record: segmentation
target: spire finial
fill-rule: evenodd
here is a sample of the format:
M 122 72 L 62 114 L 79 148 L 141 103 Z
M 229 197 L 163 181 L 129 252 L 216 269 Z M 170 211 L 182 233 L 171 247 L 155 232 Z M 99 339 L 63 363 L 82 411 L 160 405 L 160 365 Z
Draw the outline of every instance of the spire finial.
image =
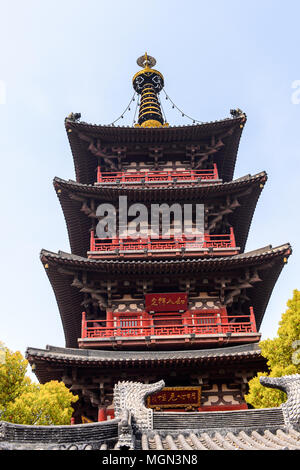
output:
M 141 95 L 138 122 L 137 127 L 163 127 L 168 125 L 163 118 L 159 101 L 158 96 L 164 85 L 164 79 L 162 74 L 158 71 L 153 69 L 156 63 L 156 59 L 145 52 L 145 54 L 137 59 L 137 64 L 144 69 L 135 74 L 133 78 L 133 86 L 136 92 Z
M 156 63 L 156 59 L 153 57 L 147 54 L 147 52 L 145 52 L 145 54 L 137 59 L 137 63 L 140 67 L 145 68 L 150 68 L 154 67 Z

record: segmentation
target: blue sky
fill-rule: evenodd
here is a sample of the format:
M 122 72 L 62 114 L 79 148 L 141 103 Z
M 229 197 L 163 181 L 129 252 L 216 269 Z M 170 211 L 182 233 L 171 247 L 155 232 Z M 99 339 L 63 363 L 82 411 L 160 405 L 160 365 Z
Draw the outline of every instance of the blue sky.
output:
M 122 113 L 133 93 L 131 79 L 138 68 L 135 60 L 146 51 L 157 59 L 157 68 L 164 74 L 166 91 L 177 105 L 188 114 L 202 122 L 229 117 L 229 109 L 239 107 L 247 113 L 248 119 L 240 145 L 235 177 L 266 170 L 269 178 L 256 209 L 246 249 L 250 250 L 270 244 L 276 246 L 289 241 L 295 250 L 274 289 L 261 330 L 264 338 L 274 336 L 282 313 L 294 288 L 299 288 L 299 207 L 300 142 L 299 131 L 300 104 L 292 104 L 293 82 L 300 80 L 299 59 L 299 27 L 300 5 L 299 0 L 253 0 L 246 2 L 239 0 L 171 0 L 144 2 L 134 0 L 122 1 L 67 0 L 47 2 L 33 0 L 2 2 L 0 25 L 0 83 L 6 87 L 6 100 L 0 107 L 1 201 L 1 320 L 0 339 L 10 348 L 24 353 L 27 346 L 44 348 L 47 343 L 64 347 L 64 336 L 54 295 L 39 259 L 40 248 L 69 251 L 68 237 L 62 213 L 52 185 L 52 177 L 74 178 L 73 161 L 64 128 L 64 118 L 71 112 L 81 112 L 83 121 L 107 125 Z M 171 125 L 189 124 L 165 103 L 164 109 Z M 131 125 L 133 115 L 120 123 Z

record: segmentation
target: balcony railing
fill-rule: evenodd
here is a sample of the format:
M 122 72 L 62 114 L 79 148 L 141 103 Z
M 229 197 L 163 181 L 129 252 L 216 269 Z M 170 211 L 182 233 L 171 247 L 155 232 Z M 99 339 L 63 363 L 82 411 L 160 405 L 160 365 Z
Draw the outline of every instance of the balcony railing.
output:
M 188 239 L 182 235 L 182 238 L 156 239 L 149 238 L 145 239 L 116 238 L 112 239 L 108 242 L 107 239 L 95 238 L 94 231 L 91 231 L 90 248 L 90 252 L 100 254 L 114 254 L 151 253 L 184 252 L 200 252 L 217 249 L 220 250 L 229 250 L 231 255 L 234 249 L 238 250 L 236 246 L 233 228 L 231 228 L 229 234 L 205 234 L 200 238 Z
M 218 314 L 208 316 L 191 313 L 189 317 L 184 317 L 180 318 L 172 316 L 154 316 L 150 318 L 144 318 L 144 312 L 137 315 L 127 314 L 118 314 L 118 317 L 113 317 L 109 320 L 86 320 L 86 315 L 83 311 L 82 318 L 82 326 L 81 339 L 91 338 L 107 338 L 118 337 L 123 338 L 146 337 L 154 336 L 158 337 L 190 335 L 225 335 L 229 336 L 237 334 L 257 333 L 255 318 L 252 306 L 250 309 L 250 315 L 236 316 L 223 316 Z
M 183 182 L 194 183 L 201 182 L 202 180 L 215 181 L 219 179 L 218 172 L 216 164 L 215 163 L 212 169 L 192 170 L 180 170 L 176 171 L 172 170 L 164 171 L 142 171 L 132 172 L 128 171 L 106 172 L 101 172 L 99 165 L 97 171 L 97 183 L 100 184 L 145 184 L 178 183 L 185 183 Z

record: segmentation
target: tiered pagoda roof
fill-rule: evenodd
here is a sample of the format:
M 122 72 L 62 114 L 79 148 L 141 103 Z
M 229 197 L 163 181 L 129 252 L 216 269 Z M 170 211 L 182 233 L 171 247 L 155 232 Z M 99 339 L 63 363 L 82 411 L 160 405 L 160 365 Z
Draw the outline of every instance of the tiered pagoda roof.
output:
M 179 186 L 145 187 L 132 187 L 108 186 L 102 187 L 75 182 L 71 180 L 67 181 L 56 177 L 53 182 L 65 217 L 72 253 L 81 256 L 85 256 L 89 248 L 90 238 L 89 232 L 91 224 L 90 218 L 82 209 L 82 201 L 93 198 L 99 203 L 117 201 L 120 195 L 126 195 L 130 202 L 150 203 L 177 202 L 181 199 L 207 204 L 218 201 L 227 196 L 234 196 L 237 200 L 237 206 L 228 216 L 229 222 L 234 229 L 236 244 L 243 253 L 256 205 L 267 178 L 266 172 L 261 172 L 255 175 L 249 175 L 224 183 L 194 185 L 183 184 Z
M 245 271 L 251 267 L 258 268 L 260 280 L 254 288 L 249 288 L 247 294 L 249 298 L 249 305 L 253 306 L 255 314 L 257 326 L 259 328 L 272 291 L 279 275 L 291 252 L 291 247 L 288 243 L 281 246 L 273 248 L 269 246 L 247 253 L 231 256 L 211 258 L 180 259 L 164 260 L 94 260 L 63 252 L 55 253 L 44 250 L 41 253 L 41 258 L 54 291 L 60 312 L 65 334 L 67 347 L 76 347 L 78 338 L 80 334 L 82 306 L 84 295 L 71 285 L 72 279 L 72 272 L 93 272 L 98 274 L 99 278 L 106 279 L 110 276 L 122 276 L 127 279 L 131 277 L 153 275 L 157 276 L 169 274 L 173 276 L 187 274 L 194 276 L 201 273 L 202 277 L 216 274 L 220 277 L 229 273 L 237 277 L 242 276 Z
M 230 364 L 232 366 L 242 368 L 249 365 L 260 370 L 264 368 L 266 361 L 261 355 L 261 351 L 257 343 L 253 343 L 240 346 L 221 348 L 197 350 L 185 351 L 187 350 L 175 351 L 119 351 L 87 350 L 75 348 L 61 348 L 48 345 L 46 349 L 28 348 L 25 355 L 30 362 L 35 364 L 35 372 L 40 382 L 44 383 L 50 380 L 62 380 L 65 366 L 75 366 L 93 369 L 94 368 L 106 370 L 111 369 L 117 370 L 134 369 L 148 369 L 159 367 L 166 370 L 173 366 L 182 367 L 222 367 Z

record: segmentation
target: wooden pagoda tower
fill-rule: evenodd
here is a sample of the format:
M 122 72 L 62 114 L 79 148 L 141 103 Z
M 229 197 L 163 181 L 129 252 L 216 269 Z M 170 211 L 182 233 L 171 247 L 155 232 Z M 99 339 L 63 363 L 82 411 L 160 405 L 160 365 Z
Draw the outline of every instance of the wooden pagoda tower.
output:
M 134 127 L 122 127 L 91 125 L 81 121 L 79 114 L 72 114 L 64 121 L 74 160 L 76 181 L 54 178 L 54 186 L 65 217 L 72 253 L 41 251 L 41 258 L 57 300 L 66 339 L 66 348 L 49 346 L 44 350 L 28 347 L 27 358 L 40 381 L 61 380 L 79 397 L 74 414 L 74 422 L 79 423 L 84 418 L 93 421 L 109 419 L 114 415 L 112 399 L 114 385 L 120 378 L 148 383 L 164 379 L 167 388 L 147 403 L 156 410 L 211 411 L 247 408 L 244 397 L 249 379 L 267 367 L 258 347 L 260 326 L 274 285 L 291 252 L 289 243 L 275 248 L 268 246 L 249 252 L 244 251 L 251 222 L 258 199 L 267 179 L 266 172 L 233 179 L 235 165 L 240 138 L 246 122 L 246 115 L 240 110 L 231 111 L 231 117 L 218 121 L 181 127 L 170 127 L 164 120 L 158 96 L 164 85 L 163 74 L 153 69 L 156 60 L 146 54 L 137 61 L 142 68 L 133 78 L 133 85 L 140 98 L 138 124 Z M 119 227 L 115 236 L 109 240 L 97 237 L 98 205 L 107 203 L 118 207 L 119 196 L 126 196 L 128 204 L 142 203 L 150 210 L 152 204 L 204 204 L 204 231 L 201 241 L 175 236 L 171 226 L 171 236 L 139 239 L 121 236 L 125 227 Z

